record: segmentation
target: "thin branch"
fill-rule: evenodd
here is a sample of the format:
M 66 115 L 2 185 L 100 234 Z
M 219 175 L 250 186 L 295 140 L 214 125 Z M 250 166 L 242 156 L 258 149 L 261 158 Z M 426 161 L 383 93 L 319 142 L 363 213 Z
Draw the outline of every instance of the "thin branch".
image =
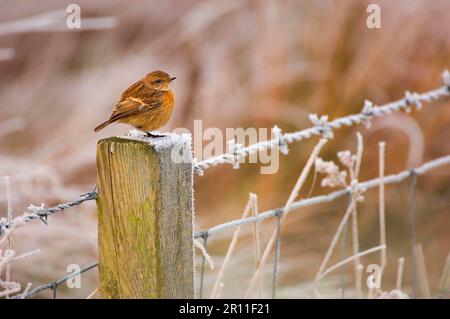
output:
M 360 259 L 358 256 L 356 259 L 355 257 L 355 262 L 359 262 L 358 263 L 356 267 L 356 287 L 357 297 L 358 299 L 362 299 L 363 295 L 362 294 L 362 273 L 364 268 L 362 264 L 360 263 Z
M 445 262 L 444 267 L 441 278 L 439 284 L 439 288 L 441 292 L 446 290 L 448 277 L 449 276 L 450 268 L 450 251 L 449 254 L 448 254 Z
M 11 225 L 13 220 L 12 201 L 11 189 L 9 176 L 5 176 L 7 177 L 4 177 L 4 181 L 6 189 L 7 207 L 7 215 L 8 225 Z M 8 262 L 6 265 L 6 271 L 5 278 L 6 282 L 10 282 L 11 280 L 11 264 Z M 8 238 L 8 249 L 12 251 L 12 233 Z
M 359 186 L 358 182 L 360 167 L 362 162 L 363 148 L 363 141 L 362 136 L 358 131 L 357 136 L 357 152 L 354 167 L 349 167 L 350 174 L 353 178 L 351 182 L 352 190 L 351 196 L 352 206 L 352 230 L 353 252 L 354 256 L 358 256 L 359 252 L 359 243 L 358 224 L 358 220 L 357 203 L 361 197 L 361 192 L 362 190 Z M 362 298 L 362 284 L 361 286 L 362 274 L 361 264 L 358 257 L 356 257 L 354 261 L 356 284 L 356 289 L 359 300 Z
M 211 299 L 217 298 L 217 295 L 220 283 L 222 283 L 222 278 L 226 267 L 236 247 L 240 232 L 242 226 L 238 226 L 235 230 L 233 236 L 222 264 L 215 282 L 211 295 Z M 246 218 L 249 214 L 252 208 L 253 199 L 252 198 L 252 194 L 250 194 L 249 199 L 245 208 L 242 215 L 242 219 Z
M 396 283 L 396 290 L 402 291 L 402 283 L 404 267 L 404 263 L 405 259 L 402 257 L 401 256 L 398 260 L 398 265 Z
M 208 263 L 212 271 L 214 269 L 214 265 L 213 261 L 211 257 L 206 250 L 206 249 L 198 240 L 194 239 L 193 242 L 194 246 L 200 250 L 203 256 Z
M 332 266 L 326 270 L 319 276 L 317 280 L 320 280 L 331 272 L 348 263 L 353 261 L 357 258 L 360 258 L 366 255 L 379 251 L 385 247 L 381 245 L 376 247 L 361 252 L 356 256 L 352 256 Z
M 95 294 L 99 292 L 99 287 L 98 287 L 85 298 L 87 299 L 92 299 L 95 295 Z
M 222 282 L 221 281 L 217 290 L 217 292 L 215 298 L 222 298 L 223 291 L 225 287 L 225 284 Z
M 16 261 L 24 258 L 29 257 L 33 255 L 41 253 L 41 251 L 42 250 L 38 249 L 27 253 L 25 253 L 21 255 L 15 257 L 10 261 Z
M 431 298 L 431 294 L 429 284 L 428 278 L 423 251 L 423 248 L 421 243 L 417 243 L 415 247 L 417 262 L 417 273 L 419 281 L 419 284 L 422 292 L 422 296 L 425 298 Z
M 379 187 L 379 216 L 380 238 L 380 245 L 386 245 L 386 240 L 385 217 L 385 192 L 383 180 L 384 176 L 385 164 L 385 142 L 379 142 L 379 178 L 380 182 Z M 381 266 L 380 283 L 387 263 L 386 249 L 381 251 Z
M 357 139 L 357 150 L 355 167 L 354 172 L 356 178 L 358 178 L 359 175 L 362 162 L 362 159 L 364 147 L 363 140 L 362 136 L 360 132 L 358 132 L 356 133 Z
M 255 263 L 255 267 L 258 268 L 261 258 L 261 252 L 260 233 L 260 229 L 259 224 L 260 223 L 256 222 L 253 225 L 253 241 L 254 245 Z M 262 278 L 259 274 L 258 279 L 257 286 L 258 298 L 262 298 L 263 295 L 262 290 L 263 290 L 262 283 Z M 255 194 L 253 198 L 253 216 L 257 216 L 258 214 L 258 204 L 256 194 Z
M 316 272 L 315 282 L 317 282 L 323 272 L 324 272 L 329 260 L 330 259 L 336 245 L 343 230 L 345 225 L 346 225 L 350 215 L 352 213 L 354 204 L 355 203 L 351 202 L 348 207 L 343 217 L 333 238 L 328 249 L 322 262 L 317 273 Z
M 32 285 L 32 283 L 28 283 L 26 287 L 22 293 L 21 296 L 20 300 L 21 299 L 25 299 L 25 298 L 29 291 Z

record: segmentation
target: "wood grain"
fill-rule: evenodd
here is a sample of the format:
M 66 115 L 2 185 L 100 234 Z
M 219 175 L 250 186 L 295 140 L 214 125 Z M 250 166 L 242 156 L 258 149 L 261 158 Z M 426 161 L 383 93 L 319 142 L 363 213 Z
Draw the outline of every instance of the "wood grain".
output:
M 192 220 L 193 213 L 192 180 L 192 163 L 176 163 L 171 160 L 171 151 L 175 144 L 161 142 L 159 146 L 147 142 L 113 137 L 99 141 L 97 149 L 97 162 L 99 195 L 97 200 L 98 222 L 100 292 L 103 298 L 194 298 L 193 277 L 193 252 L 192 237 L 193 233 Z

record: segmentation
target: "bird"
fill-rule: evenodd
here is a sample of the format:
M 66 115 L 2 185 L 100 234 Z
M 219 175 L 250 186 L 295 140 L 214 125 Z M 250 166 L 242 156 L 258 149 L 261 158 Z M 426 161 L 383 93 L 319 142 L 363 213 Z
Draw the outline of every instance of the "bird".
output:
M 112 123 L 116 122 L 129 124 L 142 131 L 146 132 L 147 136 L 152 137 L 160 137 L 165 135 L 152 134 L 151 131 L 157 130 L 169 121 L 174 109 L 174 93 L 170 83 L 177 77 L 171 77 L 168 73 L 158 70 L 150 73 L 140 80 L 134 83 L 123 92 L 119 100 L 115 106 L 109 119 L 97 126 L 93 131 L 97 132 Z

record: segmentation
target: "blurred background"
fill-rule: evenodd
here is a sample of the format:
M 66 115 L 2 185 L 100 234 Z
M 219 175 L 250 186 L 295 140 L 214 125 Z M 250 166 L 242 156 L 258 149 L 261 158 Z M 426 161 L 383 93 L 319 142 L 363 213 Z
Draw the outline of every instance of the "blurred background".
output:
M 328 114 L 331 119 L 360 111 L 366 98 L 379 105 L 400 98 L 406 90 L 421 92 L 440 87 L 442 70 L 450 67 L 450 1 L 375 1 L 381 8 L 381 29 L 368 29 L 366 25 L 368 1 L 256 1 L 180 1 L 97 1 L 77 0 L 82 12 L 81 29 L 67 30 L 65 9 L 72 1 L 33 0 L 29 1 L 0 0 L 0 176 L 11 176 L 14 215 L 21 215 L 30 204 L 48 206 L 75 199 L 96 185 L 96 144 L 99 139 L 124 133 L 131 128 L 121 124 L 113 125 L 96 134 L 92 128 L 107 118 L 123 90 L 153 69 L 162 69 L 175 76 L 176 106 L 173 118 L 163 131 L 181 127 L 192 129 L 194 119 L 201 119 L 204 127 L 279 127 L 286 132 L 309 127 L 308 113 Z M 363 134 L 365 144 L 361 180 L 376 177 L 378 169 L 378 141 L 386 141 L 386 173 L 391 174 L 450 153 L 450 101 L 444 99 L 411 114 L 395 114 L 375 120 L 371 129 L 360 126 L 337 130 L 320 155 L 327 160 L 336 160 L 336 152 L 345 149 L 355 152 L 357 130 Z M 292 144 L 288 156 L 280 155 L 280 168 L 277 174 L 261 176 L 258 164 L 244 164 L 238 171 L 224 165 L 207 170 L 203 176 L 195 176 L 196 231 L 240 217 L 250 191 L 258 194 L 260 211 L 283 206 L 317 138 Z M 49 226 L 34 221 L 14 234 L 13 247 L 18 255 L 39 248 L 41 253 L 13 263 L 12 278 L 24 284 L 31 281 L 35 287 L 64 275 L 68 264 L 87 265 L 97 260 L 97 228 L 95 202 L 90 202 L 49 219 Z M 293 212 L 282 229 L 281 258 L 278 297 L 303 298 L 309 294 L 311 284 L 346 207 L 346 199 Z M 445 167 L 418 178 L 417 208 L 418 218 L 417 240 L 423 244 L 427 270 L 432 293 L 438 293 L 438 284 L 450 246 L 450 169 Z M 386 213 L 388 261 L 382 289 L 394 289 L 398 257 L 405 257 L 405 292 L 409 292 L 411 282 L 410 183 L 386 186 Z M 223 297 L 242 297 L 254 270 L 251 227 L 246 227 L 225 275 Z M 359 229 L 361 250 L 371 248 L 379 243 L 377 191 L 369 191 L 359 209 Z M 217 266 L 215 270 L 206 270 L 204 297 L 209 295 L 232 234 L 231 230 L 209 239 L 208 250 Z M 82 289 L 69 289 L 63 285 L 58 291 L 59 298 L 84 298 L 98 286 L 97 270 L 82 275 Z M 339 279 L 336 271 L 323 280 L 320 292 L 327 297 L 338 297 Z M 263 271 L 264 296 L 270 297 L 272 262 Z M 266 240 L 275 224 L 273 218 L 262 224 L 262 240 Z M 352 268 L 349 264 L 346 277 L 350 296 L 354 287 Z M 1 216 L 6 216 L 5 190 L 2 184 L 0 194 Z M 363 259 L 364 265 L 379 261 L 378 253 Z M 316 183 L 311 195 L 329 192 Z M 308 196 L 312 182 L 311 176 L 300 197 Z M 51 291 L 46 291 L 39 298 L 51 297 Z M 51 18 L 55 23 L 42 23 Z

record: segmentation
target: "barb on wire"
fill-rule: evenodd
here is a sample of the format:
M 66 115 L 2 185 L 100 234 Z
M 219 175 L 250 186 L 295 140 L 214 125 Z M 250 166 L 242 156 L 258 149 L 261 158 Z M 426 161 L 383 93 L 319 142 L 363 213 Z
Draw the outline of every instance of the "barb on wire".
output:
M 41 286 L 35 288 L 31 290 L 24 296 L 21 294 L 11 297 L 11 299 L 17 299 L 30 298 L 39 293 L 46 290 L 51 289 L 53 290 L 53 296 L 55 299 L 56 295 L 56 291 L 59 286 L 67 281 L 72 278 L 86 272 L 90 270 L 98 267 L 98 262 L 96 262 L 84 268 L 83 268 L 78 271 L 71 273 L 58 279 L 54 281 Z
M 194 238 L 198 238 L 205 234 L 209 236 L 222 232 L 228 229 L 236 227 L 243 224 L 248 224 L 262 221 L 268 218 L 276 216 L 278 210 L 283 209 L 284 208 L 277 208 L 261 213 L 256 216 L 248 217 L 244 219 L 235 220 L 220 224 L 208 229 L 204 230 L 201 232 L 194 234 Z M 347 187 L 347 188 L 324 195 L 308 198 L 293 202 L 291 206 L 291 211 L 304 207 L 322 203 L 331 202 L 347 194 L 351 191 L 351 186 Z M 416 175 L 421 175 L 431 170 L 450 164 L 450 154 L 442 157 L 429 161 L 414 169 Z M 410 177 L 410 170 L 406 170 L 399 173 L 390 175 L 384 176 L 382 180 L 385 184 L 391 184 L 398 183 Z M 366 190 L 380 186 L 380 178 L 374 178 L 374 179 L 364 182 L 359 183 L 360 187 Z
M 381 106 L 376 106 L 371 102 L 366 100 L 362 112 L 346 116 L 329 121 L 327 116 L 319 116 L 312 113 L 309 118 L 315 126 L 290 133 L 276 134 L 275 138 L 250 145 L 246 147 L 240 147 L 233 149 L 232 154 L 228 153 L 212 157 L 202 161 L 194 161 L 193 165 L 195 174 L 202 175 L 204 170 L 212 166 L 226 163 L 233 164 L 233 167 L 238 168 L 237 161 L 242 158 L 260 151 L 260 150 L 271 149 L 276 146 L 283 145 L 282 151 L 286 151 L 286 145 L 298 141 L 311 138 L 313 136 L 317 136 L 332 137 L 333 130 L 338 129 L 344 126 L 350 126 L 361 123 L 370 128 L 372 118 L 402 111 L 410 112 L 411 106 L 416 106 L 417 109 L 421 109 L 424 102 L 431 102 L 440 98 L 450 96 L 450 73 L 446 70 L 442 75 L 444 85 L 436 89 L 419 94 L 419 93 L 406 92 L 405 96 L 401 99 Z M 275 132 L 280 133 L 276 128 Z
M 12 223 L 8 222 L 8 220 L 4 218 L 0 218 L 0 235 L 4 234 L 7 231 L 15 226 L 14 224 L 19 224 L 29 222 L 36 219 L 40 219 L 42 221 L 47 225 L 47 217 L 49 216 L 70 208 L 74 206 L 80 205 L 87 201 L 94 200 L 98 197 L 98 193 L 95 188 L 93 191 L 80 195 L 80 198 L 74 201 L 56 205 L 56 206 L 45 208 L 43 204 L 39 207 L 39 206 L 30 205 L 29 208 L 30 212 L 17 217 L 13 219 Z

